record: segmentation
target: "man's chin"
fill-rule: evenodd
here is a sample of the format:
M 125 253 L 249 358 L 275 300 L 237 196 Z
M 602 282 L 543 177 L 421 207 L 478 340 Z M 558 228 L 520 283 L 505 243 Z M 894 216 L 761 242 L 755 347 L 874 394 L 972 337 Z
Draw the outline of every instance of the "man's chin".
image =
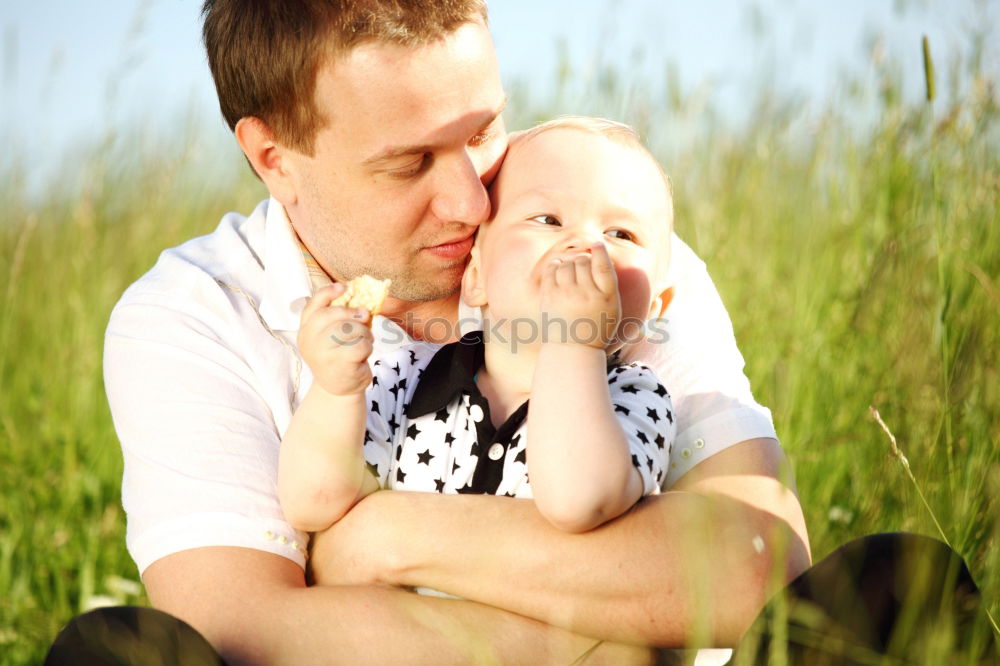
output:
M 389 293 L 389 297 L 397 300 L 415 303 L 424 302 L 439 301 L 453 297 L 459 292 L 465 267 L 465 261 L 460 264 L 443 267 L 439 266 L 422 272 L 419 276 L 411 274 L 392 279 Z
M 390 289 L 389 298 L 399 302 L 417 303 L 439 301 L 448 299 L 454 296 L 460 291 L 460 280 L 452 282 L 426 282 L 418 283 L 410 282 L 401 284 L 399 289 L 395 288 L 398 283 L 394 281 Z

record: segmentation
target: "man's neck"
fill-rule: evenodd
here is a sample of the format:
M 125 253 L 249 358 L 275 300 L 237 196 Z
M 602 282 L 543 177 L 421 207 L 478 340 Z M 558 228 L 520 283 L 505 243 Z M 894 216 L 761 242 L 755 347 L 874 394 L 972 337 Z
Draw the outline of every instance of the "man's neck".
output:
M 453 294 L 443 299 L 432 301 L 407 301 L 388 297 L 384 303 L 381 314 L 398 325 L 413 339 L 442 344 L 457 341 L 460 337 L 457 324 L 458 320 L 459 292 Z

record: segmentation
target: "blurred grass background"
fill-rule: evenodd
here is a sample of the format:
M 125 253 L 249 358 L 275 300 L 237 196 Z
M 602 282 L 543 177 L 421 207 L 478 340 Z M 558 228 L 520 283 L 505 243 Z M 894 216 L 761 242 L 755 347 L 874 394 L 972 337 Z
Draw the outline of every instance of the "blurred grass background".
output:
M 727 304 L 757 397 L 772 410 L 778 432 L 793 463 L 816 560 L 852 537 L 900 529 L 938 536 L 936 528 L 867 407 L 877 407 L 909 459 L 916 480 L 954 547 L 966 558 L 995 617 L 1000 609 L 997 496 L 1000 491 L 1000 279 L 1000 116 L 997 83 L 976 58 L 946 64 L 950 93 L 934 102 L 904 103 L 900 91 L 905 71 L 873 50 L 874 86 L 858 82 L 823 108 L 781 95 L 766 83 L 746 99 L 747 119 L 727 124 L 705 89 L 685 96 L 668 67 L 661 82 L 635 80 L 611 67 L 597 67 L 584 85 L 567 61 L 560 67 L 557 84 L 543 94 L 511 82 L 508 126 L 514 130 L 560 113 L 605 115 L 635 125 L 674 179 L 678 231 L 704 259 Z M 183 119 L 170 140 L 157 140 L 140 126 L 108 133 L 98 142 L 80 146 L 38 194 L 27 187 L 28 158 L 8 153 L 0 166 L 0 469 L 0 664 L 38 663 L 58 629 L 72 616 L 98 603 L 146 603 L 135 568 L 124 548 L 124 517 L 120 504 L 121 458 L 102 389 L 102 335 L 111 309 L 124 288 L 150 267 L 162 249 L 212 230 L 226 210 L 248 212 L 266 195 L 231 145 L 219 146 L 195 119 Z

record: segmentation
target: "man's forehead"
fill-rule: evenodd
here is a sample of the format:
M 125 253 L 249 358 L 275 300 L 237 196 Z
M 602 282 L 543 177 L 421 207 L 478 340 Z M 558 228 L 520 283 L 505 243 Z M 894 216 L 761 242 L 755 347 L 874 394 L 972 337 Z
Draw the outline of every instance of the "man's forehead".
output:
M 331 80 L 338 81 L 350 81 L 367 86 L 386 84 L 396 86 L 408 84 L 408 79 L 397 79 L 387 82 L 382 81 L 384 76 L 394 77 L 402 73 L 409 74 L 411 78 L 422 78 L 431 79 L 445 75 L 455 69 L 487 59 L 496 61 L 495 49 L 487 27 L 480 21 L 470 21 L 457 26 L 451 31 L 432 38 L 402 42 L 373 38 L 362 41 L 345 50 L 331 50 L 319 63 L 319 72 L 332 71 L 336 74 Z M 423 65 L 432 61 L 438 66 L 428 71 L 419 71 L 418 65 Z
M 469 131 L 473 133 L 488 125 L 501 113 L 506 102 L 489 33 L 482 24 L 468 23 L 436 42 L 413 47 L 375 42 L 360 45 L 349 53 L 324 64 L 317 75 L 316 96 L 317 105 L 340 141 L 348 141 L 363 150 L 363 159 L 367 161 L 382 154 L 402 154 L 445 141 Z

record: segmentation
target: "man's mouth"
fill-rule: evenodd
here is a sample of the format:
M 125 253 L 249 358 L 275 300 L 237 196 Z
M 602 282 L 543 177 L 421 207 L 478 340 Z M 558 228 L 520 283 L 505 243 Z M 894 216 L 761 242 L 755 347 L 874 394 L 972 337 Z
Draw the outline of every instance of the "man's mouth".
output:
M 427 250 L 439 257 L 452 259 L 457 258 L 462 258 L 468 255 L 472 247 L 474 240 L 474 231 L 466 236 L 457 238 L 434 246 L 428 247 Z

